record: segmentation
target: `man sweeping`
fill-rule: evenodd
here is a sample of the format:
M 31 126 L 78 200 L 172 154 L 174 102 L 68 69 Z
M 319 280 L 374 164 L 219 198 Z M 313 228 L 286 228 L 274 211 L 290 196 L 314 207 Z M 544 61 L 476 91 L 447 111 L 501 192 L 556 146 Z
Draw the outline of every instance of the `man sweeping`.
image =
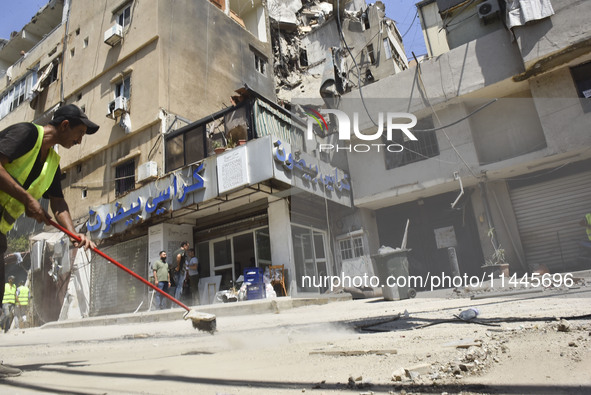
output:
M 0 279 L 4 279 L 5 273 L 4 255 L 7 248 L 6 234 L 12 229 L 17 218 L 24 214 L 40 223 L 49 224 L 50 216 L 43 208 L 38 200 L 42 197 L 49 199 L 51 208 L 58 223 L 78 236 L 81 241 L 74 241 L 75 247 L 96 248 L 95 244 L 83 234 L 78 234 L 75 230 L 68 207 L 62 192 L 60 180 L 59 156 L 53 148 L 56 144 L 68 149 L 81 143 L 84 134 L 95 134 L 99 126 L 89 120 L 82 110 L 71 103 L 58 108 L 48 125 L 42 126 L 31 123 L 19 123 L 10 126 L 0 132 Z M 20 370 L 0 363 L 0 377 L 17 376 L 21 374 Z

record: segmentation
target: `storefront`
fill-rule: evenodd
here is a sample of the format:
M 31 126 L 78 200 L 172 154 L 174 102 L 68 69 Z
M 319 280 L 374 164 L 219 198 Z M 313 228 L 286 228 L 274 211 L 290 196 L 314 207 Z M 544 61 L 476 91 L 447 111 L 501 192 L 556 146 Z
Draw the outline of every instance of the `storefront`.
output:
M 170 259 L 183 240 L 194 246 L 201 265 L 200 284 L 200 299 L 202 303 L 214 303 L 216 292 L 234 287 L 247 267 L 265 268 L 271 265 L 283 265 L 288 296 L 324 292 L 326 287 L 301 286 L 301 276 L 332 276 L 336 271 L 330 251 L 331 241 L 327 223 L 328 211 L 351 207 L 351 191 L 347 173 L 301 151 L 294 153 L 289 143 L 267 135 L 169 174 L 129 193 L 116 202 L 91 209 L 87 226 L 93 238 L 113 245 L 103 248 L 122 263 L 146 278 L 150 277 L 149 264 L 158 259 L 159 251 L 166 250 Z M 91 314 L 115 313 L 123 307 L 128 311 L 138 307 L 147 297 L 147 287 L 132 283 L 100 257 L 93 257 L 93 273 L 91 277 Z

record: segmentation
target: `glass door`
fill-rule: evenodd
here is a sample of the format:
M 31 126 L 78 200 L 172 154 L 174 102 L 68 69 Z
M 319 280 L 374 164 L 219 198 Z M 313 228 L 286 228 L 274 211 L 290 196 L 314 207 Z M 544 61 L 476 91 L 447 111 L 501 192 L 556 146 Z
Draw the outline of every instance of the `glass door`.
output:
M 329 275 L 325 247 L 326 233 L 316 229 L 292 225 L 292 236 L 298 291 L 307 292 L 324 292 L 327 288 L 323 286 L 325 282 L 325 278 Z M 304 276 L 312 281 L 303 281 Z

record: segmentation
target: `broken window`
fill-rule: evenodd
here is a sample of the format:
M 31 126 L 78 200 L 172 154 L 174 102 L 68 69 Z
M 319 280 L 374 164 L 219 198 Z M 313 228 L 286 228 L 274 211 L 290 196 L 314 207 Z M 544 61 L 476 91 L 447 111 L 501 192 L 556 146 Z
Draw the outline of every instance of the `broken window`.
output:
M 581 102 L 582 108 L 585 113 L 591 112 L 591 61 L 583 64 L 571 68 L 571 74 L 573 79 L 576 86 L 578 96 L 581 98 Z
M 383 41 L 384 48 L 385 52 L 385 59 L 391 59 L 392 57 L 392 48 L 390 42 L 388 38 L 384 38 Z
M 115 97 L 124 97 L 127 99 L 131 98 L 130 97 L 130 77 L 128 74 L 128 76 L 124 78 L 121 82 L 117 83 L 115 87 Z
M 115 195 L 120 196 L 125 193 L 135 188 L 135 160 L 133 159 L 115 167 Z
M 370 23 L 369 18 L 368 11 L 367 11 L 369 8 L 361 15 L 363 27 L 364 29 L 362 30 L 369 30 L 370 28 Z
M 373 44 L 368 44 L 367 47 L 366 51 L 367 55 L 367 59 L 370 64 L 375 65 L 376 63 L 376 58 L 375 56 Z
M 411 140 L 400 130 L 393 130 L 391 141 L 385 140 L 386 147 L 395 144 L 399 145 L 388 148 L 384 151 L 386 170 L 392 169 L 412 163 L 440 155 L 437 137 L 435 131 L 425 131 L 414 133 L 418 140 Z M 434 128 L 431 116 L 418 120 L 416 126 L 411 130 L 426 130 Z
M 307 53 L 306 49 L 302 48 L 300 48 L 300 52 L 299 56 L 300 66 L 303 67 L 307 67 L 308 65 L 308 60 Z

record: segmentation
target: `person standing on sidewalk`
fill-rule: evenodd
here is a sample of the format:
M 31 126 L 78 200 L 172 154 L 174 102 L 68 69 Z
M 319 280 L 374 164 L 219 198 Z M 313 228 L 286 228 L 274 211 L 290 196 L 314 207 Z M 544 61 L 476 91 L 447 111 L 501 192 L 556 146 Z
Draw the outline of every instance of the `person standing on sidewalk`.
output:
M 172 269 L 174 277 L 175 289 L 175 299 L 180 300 L 181 295 L 184 281 L 186 276 L 186 271 L 187 251 L 189 247 L 189 243 L 184 240 L 181 244 L 179 249 L 175 251 L 175 267 Z
M 20 280 L 16 293 L 16 306 L 15 310 L 16 324 L 16 328 L 20 328 L 22 323 L 26 322 L 26 318 L 28 313 L 29 304 L 31 297 L 29 288 L 25 285 L 25 281 Z
M 14 314 L 14 310 L 16 302 L 16 291 L 17 289 L 14 283 L 15 278 L 12 274 L 8 277 L 8 281 L 5 285 L 4 289 L 4 293 L 2 301 L 2 313 L 1 326 L 5 333 L 7 332 L 12 322 Z
M 80 108 L 72 104 L 68 104 L 57 109 L 48 125 L 42 126 L 25 122 L 12 125 L 0 132 L 0 279 L 4 279 L 5 273 L 4 255 L 7 249 L 7 240 L 6 235 L 12 228 L 17 219 L 23 214 L 49 226 L 50 215 L 44 210 L 39 201 L 42 196 L 49 199 L 51 208 L 58 223 L 79 237 L 80 241 L 71 240 L 76 247 L 95 248 L 96 246 L 86 235 L 76 232 L 61 187 L 61 171 L 59 165 L 60 157 L 52 147 L 59 145 L 67 149 L 81 143 L 84 134 L 93 134 L 99 129 L 98 125 L 90 121 Z M 7 366 L 0 363 L 0 377 L 20 375 L 21 371 Z M 0 292 L 4 293 L 4 288 L 0 288 Z
M 194 306 L 199 304 L 198 288 L 199 274 L 198 265 L 199 267 L 198 259 L 195 255 L 195 249 L 191 247 L 188 251 L 188 259 L 189 261 L 187 265 L 191 292 L 191 302 Z
M 166 263 L 167 255 L 166 251 L 160 251 L 160 260 L 156 261 L 152 266 L 155 285 L 162 291 L 167 292 L 170 285 L 170 275 L 168 267 L 167 261 Z M 156 295 L 156 304 L 157 308 L 162 310 L 166 308 L 166 298 L 158 292 Z

